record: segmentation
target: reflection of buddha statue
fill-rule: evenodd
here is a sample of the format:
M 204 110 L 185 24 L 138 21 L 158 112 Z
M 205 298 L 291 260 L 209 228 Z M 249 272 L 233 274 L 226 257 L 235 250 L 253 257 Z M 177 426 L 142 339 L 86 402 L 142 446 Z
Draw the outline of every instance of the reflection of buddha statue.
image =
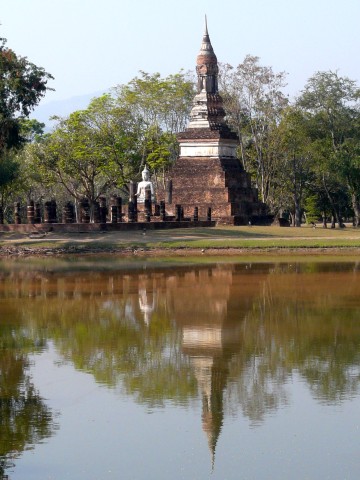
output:
M 151 181 L 150 180 L 150 171 L 148 170 L 146 164 L 145 167 L 143 171 L 142 172 L 142 181 L 138 183 L 137 191 L 136 196 L 137 194 L 137 202 L 139 203 L 143 203 L 145 202 L 146 194 L 146 190 L 150 189 L 151 193 L 151 199 L 153 202 L 154 198 L 154 189 Z
M 149 326 L 150 320 L 155 307 L 155 299 L 153 295 L 152 296 L 152 302 L 150 297 L 147 293 L 146 288 L 143 288 L 139 289 L 139 303 L 140 311 L 143 313 L 144 317 L 144 323 L 148 326 Z

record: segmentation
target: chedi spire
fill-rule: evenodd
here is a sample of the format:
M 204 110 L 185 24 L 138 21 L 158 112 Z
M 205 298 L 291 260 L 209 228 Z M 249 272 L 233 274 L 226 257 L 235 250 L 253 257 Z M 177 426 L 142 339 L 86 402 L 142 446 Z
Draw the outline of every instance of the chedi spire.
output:
M 205 29 L 200 50 L 197 56 L 196 63 L 196 71 L 198 79 L 197 86 L 197 94 L 194 99 L 187 131 L 196 129 L 204 129 L 221 131 L 229 138 L 236 138 L 236 135 L 230 131 L 225 120 L 225 112 L 222 99 L 218 91 L 218 67 L 217 58 L 214 52 L 210 39 L 207 26 L 207 21 L 205 16 Z
M 213 93 L 213 94 L 218 92 L 218 84 L 217 80 L 218 74 L 218 69 L 217 58 L 214 52 L 210 39 L 208 32 L 206 15 L 205 17 L 205 29 L 200 50 L 197 57 L 196 66 L 196 72 L 198 76 L 198 93 L 204 90 L 208 93 Z

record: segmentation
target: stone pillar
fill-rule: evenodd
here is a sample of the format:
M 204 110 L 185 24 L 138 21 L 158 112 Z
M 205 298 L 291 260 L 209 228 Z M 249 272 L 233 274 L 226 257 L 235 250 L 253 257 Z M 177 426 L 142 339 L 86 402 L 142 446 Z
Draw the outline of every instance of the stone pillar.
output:
M 194 211 L 193 220 L 194 222 L 198 222 L 199 218 L 198 217 L 198 207 L 194 207 Z
M 67 224 L 74 223 L 75 221 L 75 210 L 74 205 L 72 202 L 68 201 L 69 202 L 66 202 L 63 208 L 62 219 L 62 223 Z
M 207 212 L 207 221 L 211 221 L 211 217 L 212 213 L 211 207 L 208 207 Z
M 94 223 L 100 223 L 100 206 L 98 201 L 96 201 L 94 202 L 93 219 Z
M 129 201 L 128 206 L 128 222 L 130 223 L 134 223 L 135 221 L 134 203 L 131 201 Z
M 20 204 L 19 202 L 15 202 L 14 205 L 14 223 L 17 224 L 21 224 Z
M 172 180 L 168 180 L 166 183 L 166 202 L 170 204 L 172 203 Z
M 152 191 L 148 187 L 145 191 L 145 198 L 144 207 L 145 219 L 148 223 L 149 222 L 151 221 L 152 211 L 151 192 Z
M 181 205 L 177 204 L 175 206 L 175 221 L 180 222 L 181 220 L 181 214 L 182 210 Z
M 116 224 L 118 220 L 117 215 L 117 206 L 112 204 L 110 208 L 111 214 L 111 223 Z
M 128 215 L 128 221 L 132 223 L 133 222 L 137 222 L 137 206 L 136 187 L 136 183 L 132 181 L 130 181 L 129 188 L 129 194 Z
M 68 212 L 68 203 L 70 202 L 67 202 L 63 205 L 61 219 L 61 223 L 64 224 L 69 223 L 67 222 Z
M 50 201 L 50 222 L 48 223 L 57 223 L 57 206 L 55 198 Z
M 107 211 L 106 198 L 105 196 L 101 196 L 99 197 L 100 213 L 100 223 L 104 224 L 106 223 Z
M 118 222 L 117 207 L 117 196 L 115 195 L 114 194 L 111 198 L 111 203 L 110 208 L 111 218 L 110 220 L 113 224 Z
M 36 203 L 35 206 L 35 210 L 34 223 L 36 224 L 40 224 L 41 222 L 41 205 L 40 203 Z
M 32 199 L 27 207 L 27 223 L 30 224 L 34 224 L 35 222 L 35 213 L 34 202 Z
M 90 223 L 90 207 L 89 202 L 87 198 L 83 198 L 80 202 L 80 223 Z
M 117 197 L 116 205 L 117 207 L 117 214 L 118 222 L 122 222 L 123 220 L 122 202 L 122 197 Z
M 134 208 L 134 221 L 137 222 L 138 222 L 138 213 L 137 200 L 137 196 L 134 196 L 133 202 Z
M 50 201 L 46 201 L 44 204 L 44 223 L 51 223 L 51 203 Z
M 3 208 L 4 207 L 0 206 L 0 224 L 4 224 L 4 217 Z
M 166 221 L 166 210 L 165 201 L 160 201 L 160 218 L 162 221 Z

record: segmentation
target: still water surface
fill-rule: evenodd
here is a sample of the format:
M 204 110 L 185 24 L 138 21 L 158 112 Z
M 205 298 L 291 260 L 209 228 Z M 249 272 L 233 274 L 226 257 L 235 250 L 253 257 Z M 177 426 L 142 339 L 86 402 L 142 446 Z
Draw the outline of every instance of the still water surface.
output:
M 220 263 L 182 265 L 170 262 L 157 266 L 139 262 L 124 266 L 115 258 L 105 264 L 70 263 L 50 270 L 51 262 L 38 266 L 4 262 L 0 268 L 0 476 L 8 475 L 11 480 L 196 479 L 293 479 L 359 479 L 360 469 L 360 262 Z

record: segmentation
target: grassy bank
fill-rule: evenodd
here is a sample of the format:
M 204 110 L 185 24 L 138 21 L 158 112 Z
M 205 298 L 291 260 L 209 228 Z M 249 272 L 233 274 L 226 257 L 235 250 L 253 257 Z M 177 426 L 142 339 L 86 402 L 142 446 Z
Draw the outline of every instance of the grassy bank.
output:
M 60 234 L 50 233 L 44 236 L 26 235 L 10 233 L 0 234 L 0 255 L 4 256 L 13 255 L 37 255 L 91 253 L 135 253 L 146 252 L 160 255 L 168 253 L 185 254 L 189 251 L 201 253 L 205 251 L 223 254 L 231 254 L 267 251 L 288 252 L 294 252 L 302 250 L 327 252 L 331 253 L 335 250 L 347 250 L 360 251 L 360 230 L 349 226 L 343 229 L 331 229 L 313 228 L 306 226 L 299 228 L 263 227 L 254 226 L 250 227 L 223 227 L 165 230 L 159 231 L 149 230 L 129 232 L 104 232 L 81 234 Z

